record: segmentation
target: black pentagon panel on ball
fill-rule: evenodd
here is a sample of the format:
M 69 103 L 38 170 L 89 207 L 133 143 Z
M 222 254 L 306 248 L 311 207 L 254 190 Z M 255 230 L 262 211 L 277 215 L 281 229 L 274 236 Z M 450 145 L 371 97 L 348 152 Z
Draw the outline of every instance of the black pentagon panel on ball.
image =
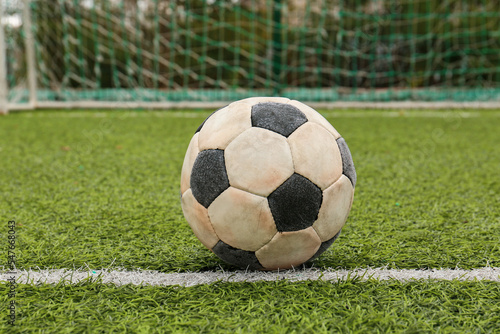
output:
M 323 242 L 321 244 L 319 248 L 315 254 L 308 260 L 308 262 L 312 261 L 319 257 L 322 253 L 328 249 L 340 235 L 341 233 L 341 229 L 337 234 L 330 239 Z
M 263 103 L 259 103 L 253 106 L 252 107 L 251 114 L 252 126 L 270 130 L 287 137 L 303 124 L 307 122 L 307 117 L 297 108 L 288 104 L 272 102 L 267 102 Z
M 322 192 L 320 188 L 302 175 L 295 173 L 268 196 L 268 201 L 271 212 L 275 221 L 278 232 L 298 231 L 306 228 L 312 226 L 318 217 L 319 210 L 322 203 Z
M 257 270 L 263 269 L 263 266 L 259 262 L 255 254 L 255 252 L 238 249 L 231 246 L 227 244 L 222 241 L 220 241 L 213 247 L 212 251 L 220 258 L 224 261 L 228 263 L 239 267 L 244 269 Z
M 196 158 L 191 172 L 190 185 L 193 195 L 198 202 L 206 208 L 225 190 L 229 187 L 229 182 L 225 166 L 224 151 L 217 149 L 211 149 L 200 152 Z
M 211 113 L 202 123 L 197 129 L 195 132 L 195 134 L 199 132 L 200 132 L 204 125 L 206 123 L 208 119 L 218 111 L 228 106 L 224 106 L 224 107 L 218 109 Z
M 351 153 L 345 141 L 342 137 L 341 137 L 337 139 L 337 143 L 340 151 L 342 160 L 343 174 L 347 176 L 351 182 L 353 187 L 355 187 L 357 179 L 357 177 Z

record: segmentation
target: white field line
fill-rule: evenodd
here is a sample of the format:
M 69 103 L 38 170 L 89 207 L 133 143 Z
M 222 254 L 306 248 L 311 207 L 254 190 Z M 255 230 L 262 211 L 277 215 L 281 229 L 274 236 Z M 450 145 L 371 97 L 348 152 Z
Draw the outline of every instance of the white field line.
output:
M 31 284 L 38 284 L 42 283 L 55 284 L 63 281 L 67 283 L 74 284 L 87 279 L 102 279 L 102 283 L 111 283 L 117 285 L 131 284 L 136 285 L 167 286 L 177 285 L 186 287 L 217 282 L 253 282 L 287 280 L 292 282 L 314 280 L 335 281 L 351 279 L 357 277 L 363 280 L 371 279 L 407 281 L 424 279 L 472 281 L 481 280 L 500 282 L 500 267 L 486 267 L 472 270 L 456 269 L 433 269 L 427 270 L 372 268 L 349 270 L 335 270 L 331 269 L 325 270 L 313 269 L 290 270 L 278 272 L 261 272 L 229 271 L 170 273 L 163 273 L 156 271 L 150 271 L 138 270 L 134 271 L 118 270 L 80 270 L 60 269 L 38 270 L 18 270 L 16 275 L 4 271 L 0 272 L 0 281 L 6 281 L 14 276 L 16 283 Z

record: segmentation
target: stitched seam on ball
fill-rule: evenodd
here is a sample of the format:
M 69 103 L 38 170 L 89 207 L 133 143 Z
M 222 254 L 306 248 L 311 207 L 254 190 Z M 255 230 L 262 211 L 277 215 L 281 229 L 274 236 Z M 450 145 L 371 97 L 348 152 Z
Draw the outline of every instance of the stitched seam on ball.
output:
M 271 242 L 278 233 L 282 233 L 277 230 L 275 234 L 264 244 L 258 249 L 255 252 L 255 253 Z M 266 201 L 268 206 L 271 213 L 271 217 L 276 228 L 277 229 L 276 223 L 273 215 L 271 210 L 270 209 L 269 202 L 266 196 Z
M 210 215 L 207 207 L 206 211 L 207 209 L 207 215 L 210 225 L 212 228 L 214 233 L 217 237 L 219 241 L 223 241 L 222 240 L 218 235 L 212 222 L 210 216 Z M 212 250 L 214 246 L 215 248 L 215 244 L 212 248 Z
M 340 133 L 338 138 L 335 138 L 335 136 L 327 127 L 320 123 L 315 121 L 310 121 L 310 122 L 318 125 L 322 127 L 329 133 L 333 136 L 335 141 L 341 138 L 343 137 L 340 135 Z M 329 122 L 326 119 L 324 120 L 327 122 Z M 335 131 L 337 130 L 334 127 Z M 321 113 L 320 115 L 322 116 Z M 329 124 L 331 125 L 330 122 Z M 332 126 L 333 128 L 333 125 Z
M 277 231 L 270 239 L 269 241 L 268 241 L 264 244 L 258 249 L 253 253 L 255 253 L 264 247 L 268 244 L 275 238 L 278 233 L 284 233 L 282 232 Z M 274 218 L 273 216 L 273 220 L 274 222 Z
M 314 226 L 314 223 L 312 226 L 315 232 L 318 236 L 321 242 L 322 243 L 327 241 L 334 237 L 343 227 L 345 225 L 345 221 L 344 224 L 340 227 L 339 231 L 336 231 L 334 235 L 326 240 L 324 241 L 321 240 L 321 235 L 320 237 L 319 233 Z
M 273 234 L 269 240 L 256 250 L 253 252 L 255 253 L 270 242 L 276 235 L 276 234 L 280 232 L 278 231 L 276 227 L 276 232 Z M 268 207 L 270 214 L 271 212 L 271 217 L 273 221 L 275 228 L 276 226 L 276 222 L 275 224 L 274 218 L 268 204 L 267 197 L 265 203 L 267 203 L 267 209 Z M 262 215 L 263 208 L 261 208 L 261 213 Z M 259 214 L 259 218 L 260 220 L 260 216 Z
M 243 191 L 249 194 L 260 197 L 267 199 L 267 196 L 260 195 L 252 192 L 248 190 L 240 188 L 240 187 L 232 185 L 231 183 L 230 186 L 230 187 L 234 188 L 238 190 Z
M 294 173 L 297 173 L 295 169 L 295 163 L 292 151 L 290 146 L 289 139 L 293 132 L 287 137 L 286 138 L 288 147 L 291 155 L 293 168 Z M 303 124 L 294 130 L 294 132 L 300 128 L 300 127 L 309 122 L 309 119 L 308 119 L 306 114 L 299 108 L 297 106 L 293 106 L 296 108 L 305 116 L 307 121 Z M 291 99 L 285 104 L 288 104 L 294 100 L 292 100 Z
M 322 195 L 323 197 L 323 192 L 330 188 L 331 187 L 332 187 L 341 180 L 342 176 L 345 176 L 347 179 L 347 176 L 346 175 L 342 173 L 337 180 L 335 180 L 332 184 L 325 188 L 326 189 L 322 191 Z M 352 183 L 351 186 L 352 188 Z
M 319 238 L 322 243 L 324 241 L 321 241 L 321 237 L 318 232 L 314 226 L 314 224 L 310 227 L 312 227 L 316 234 Z M 318 214 L 318 218 L 319 220 L 319 216 Z M 316 220 L 315 223 L 317 220 L 316 218 Z
M 240 136 L 244 133 L 248 131 L 254 127 L 250 126 L 252 127 L 248 128 L 241 132 L 236 136 L 232 139 L 231 140 L 226 146 L 224 150 L 225 152 L 229 146 L 230 145 Z
M 296 173 L 297 173 L 295 169 L 295 163 L 292 150 L 291 149 L 289 141 L 289 137 L 286 137 L 287 146 L 289 150 L 292 162 L 293 172 Z
M 318 210 L 318 212 L 316 218 L 311 226 L 314 230 L 313 224 L 314 226 L 314 224 L 319 218 L 319 213 L 321 209 L 321 208 L 323 205 L 323 198 L 324 200 L 323 192 L 316 184 L 315 186 L 319 188 L 321 192 L 321 199 L 320 206 Z M 318 236 L 319 238 L 319 235 Z M 321 238 L 320 239 L 321 241 Z
M 343 174 L 344 175 L 345 175 L 343 169 L 343 163 L 342 154 L 340 150 L 340 148 L 337 142 L 337 139 L 335 139 L 335 136 L 328 131 L 329 134 L 333 137 L 335 144 L 339 150 L 339 152 L 341 159 L 342 171 L 340 175 L 340 176 L 327 186 L 326 186 L 324 190 L 321 191 L 323 191 L 334 185 L 335 183 L 339 181 Z M 339 139 L 341 138 L 343 137 L 339 137 Z M 318 124 L 318 125 L 322 126 L 319 124 Z
M 198 135 L 196 142 L 197 140 L 197 145 L 198 155 L 201 151 L 200 150 L 200 134 L 202 129 L 197 133 L 194 135 Z

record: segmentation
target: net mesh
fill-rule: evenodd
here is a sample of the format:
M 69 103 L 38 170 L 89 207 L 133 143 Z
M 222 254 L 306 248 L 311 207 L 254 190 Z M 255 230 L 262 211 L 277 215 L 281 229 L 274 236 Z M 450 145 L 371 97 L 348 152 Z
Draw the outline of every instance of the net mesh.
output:
M 302 0 L 219 0 L 203 1 L 123 0 L 37 0 L 29 2 L 37 69 L 37 100 L 42 101 L 229 101 L 251 96 L 280 95 L 304 101 L 383 101 L 406 100 L 429 101 L 485 101 L 500 100 L 500 0 L 494 0 L 403 0 L 310 1 Z M 5 12 L 3 24 L 6 36 L 9 95 L 10 102 L 27 102 L 25 46 L 21 0 L 1 0 Z

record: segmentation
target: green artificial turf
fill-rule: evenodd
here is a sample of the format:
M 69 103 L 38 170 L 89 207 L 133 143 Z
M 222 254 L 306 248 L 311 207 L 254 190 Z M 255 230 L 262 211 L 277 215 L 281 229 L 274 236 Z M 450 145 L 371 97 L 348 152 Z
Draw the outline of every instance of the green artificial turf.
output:
M 5 290 L 0 295 L 0 332 L 19 333 L 101 333 L 121 332 L 144 333 L 220 333 L 224 332 L 237 333 L 248 332 L 259 333 L 498 333 L 500 321 L 500 284 L 491 282 L 419 281 L 404 283 L 396 281 L 362 281 L 355 279 L 339 282 L 308 281 L 291 283 L 286 281 L 251 283 L 218 283 L 187 288 L 173 287 L 145 287 L 129 285 L 117 287 L 89 281 L 75 285 L 45 285 L 35 286 L 21 285 L 17 287 L 17 305 L 15 326 L 7 325 L 6 296 Z M 6 290 L 6 286 L 2 284 L 1 289 Z
M 6 236 L 8 220 L 16 220 L 17 268 L 55 268 L 102 267 L 146 268 L 169 272 L 230 268 L 197 241 L 183 217 L 179 199 L 180 171 L 185 151 L 192 135 L 208 113 L 106 112 L 39 111 L 27 113 L 13 113 L 0 119 L 0 143 L 1 171 L 0 214 L 5 224 L 1 235 Z M 443 111 L 443 117 L 380 117 L 380 112 L 363 112 L 363 117 L 346 117 L 358 111 L 351 110 L 329 119 L 346 140 L 351 150 L 358 173 L 358 180 L 353 207 L 341 237 L 314 263 L 316 267 L 350 268 L 387 266 L 398 268 L 419 268 L 500 266 L 500 181 L 499 177 L 500 139 L 498 112 L 481 112 L 478 117 L 459 117 L 458 112 Z M 7 247 L 1 247 L 0 256 L 6 258 Z

